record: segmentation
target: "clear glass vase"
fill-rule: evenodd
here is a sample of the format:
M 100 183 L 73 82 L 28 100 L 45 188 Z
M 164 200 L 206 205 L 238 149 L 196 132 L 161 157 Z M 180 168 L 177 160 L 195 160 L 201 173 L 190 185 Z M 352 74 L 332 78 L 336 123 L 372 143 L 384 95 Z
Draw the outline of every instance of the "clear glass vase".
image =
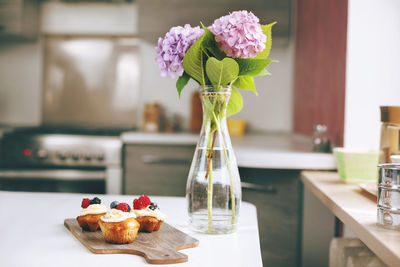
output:
M 229 134 L 227 127 L 226 116 L 227 105 L 231 94 L 231 88 L 199 87 L 203 110 L 203 122 L 200 136 L 191 166 L 187 182 L 186 195 L 189 217 L 189 224 L 192 230 L 204 233 L 217 234 L 228 233 L 236 231 L 241 201 L 241 187 L 239 174 L 236 159 L 233 151 Z

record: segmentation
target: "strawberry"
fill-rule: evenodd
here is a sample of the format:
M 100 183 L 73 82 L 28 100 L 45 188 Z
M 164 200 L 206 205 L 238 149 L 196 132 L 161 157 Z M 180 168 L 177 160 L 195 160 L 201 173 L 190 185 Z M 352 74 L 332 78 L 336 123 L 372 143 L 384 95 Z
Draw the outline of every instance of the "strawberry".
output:
M 124 212 L 129 212 L 130 210 L 130 206 L 126 203 L 119 203 L 116 207 L 116 209 L 120 210 Z
M 134 199 L 133 203 L 134 209 L 143 209 L 150 205 L 151 203 L 149 196 L 143 195 L 138 198 L 139 199 Z
M 87 208 L 91 203 L 91 200 L 87 198 L 84 198 L 82 201 L 81 207 L 83 208 Z

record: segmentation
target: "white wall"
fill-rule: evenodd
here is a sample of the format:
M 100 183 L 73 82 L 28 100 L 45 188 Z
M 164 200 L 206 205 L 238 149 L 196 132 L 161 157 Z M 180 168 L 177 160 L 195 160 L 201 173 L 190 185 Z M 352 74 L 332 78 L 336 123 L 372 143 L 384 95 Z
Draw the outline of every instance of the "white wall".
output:
M 39 42 L 8 46 L 0 45 L 0 124 L 40 124 L 41 64 L 42 52 Z M 281 62 L 271 64 L 269 70 L 273 76 L 265 76 L 256 78 L 256 85 L 260 96 L 256 96 L 251 92 L 244 92 L 244 109 L 236 116 L 247 120 L 251 130 L 289 132 L 292 128 L 292 63 L 292 46 L 281 45 L 274 45 L 270 57 Z M 137 10 L 135 4 L 81 3 L 46 2 L 42 5 L 41 32 L 48 34 L 70 34 L 75 33 L 86 34 L 135 34 L 137 30 L 137 23 L 136 19 Z M 161 77 L 155 61 L 155 45 L 143 42 L 141 49 L 142 54 L 141 109 L 147 101 L 158 101 L 163 105 L 168 115 L 181 114 L 184 120 L 184 127 L 188 129 L 190 113 L 190 100 L 191 92 L 197 87 L 193 81 L 186 87 L 179 100 L 175 87 L 175 80 Z M 139 114 L 139 124 L 141 121 L 141 114 Z
M 399 70 L 400 54 L 400 0 L 349 0 L 348 19 L 346 76 L 345 123 L 344 143 L 346 147 L 375 149 L 379 149 L 380 129 L 380 114 L 379 105 L 395 105 L 400 106 L 400 74 Z

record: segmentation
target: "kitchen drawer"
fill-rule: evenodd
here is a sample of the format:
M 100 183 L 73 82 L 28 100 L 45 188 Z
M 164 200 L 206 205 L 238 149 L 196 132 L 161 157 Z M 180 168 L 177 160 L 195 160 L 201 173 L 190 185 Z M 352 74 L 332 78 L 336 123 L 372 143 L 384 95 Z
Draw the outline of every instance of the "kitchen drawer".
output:
M 242 197 L 243 201 L 253 203 L 257 208 L 258 223 L 259 227 L 261 249 L 264 266 L 299 266 L 300 248 L 300 216 L 301 206 L 300 171 L 296 170 L 275 170 L 259 169 L 239 168 L 242 182 Z
M 166 196 L 185 196 L 186 182 L 195 149 L 195 145 L 126 145 L 124 148 L 124 182 L 123 193 L 128 194 L 142 194 Z

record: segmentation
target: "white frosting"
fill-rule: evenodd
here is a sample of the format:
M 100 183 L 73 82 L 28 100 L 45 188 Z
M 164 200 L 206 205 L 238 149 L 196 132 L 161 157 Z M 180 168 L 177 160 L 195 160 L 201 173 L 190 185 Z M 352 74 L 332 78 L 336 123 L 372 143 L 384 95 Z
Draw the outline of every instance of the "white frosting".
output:
M 131 210 L 131 213 L 135 213 L 136 215 L 136 217 L 149 216 L 157 218 L 159 220 L 163 221 L 166 219 L 166 215 L 161 212 L 158 208 L 153 211 L 154 210 L 149 209 L 149 207 L 144 208 L 146 209 L 139 209 Z
M 129 218 L 136 218 L 136 215 L 132 213 L 128 212 L 124 212 L 120 210 L 115 209 L 111 209 L 111 210 L 101 217 L 100 219 L 105 222 L 120 222 L 125 220 Z
M 98 214 L 107 212 L 107 207 L 101 204 L 91 204 L 86 208 L 81 210 L 80 212 L 80 216 L 83 216 L 89 214 Z

